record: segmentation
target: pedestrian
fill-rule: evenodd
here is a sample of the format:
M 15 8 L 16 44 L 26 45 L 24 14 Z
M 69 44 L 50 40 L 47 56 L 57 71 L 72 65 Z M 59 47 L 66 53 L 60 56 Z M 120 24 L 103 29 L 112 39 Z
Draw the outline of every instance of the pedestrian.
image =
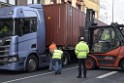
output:
M 54 49 L 56 49 L 57 48 L 55 43 L 53 41 L 49 47 L 49 55 L 50 59 L 49 66 L 49 71 L 52 71 L 53 70 L 52 63 L 52 57 Z
M 85 63 L 87 56 L 88 52 L 89 54 L 89 49 L 88 45 L 84 42 L 84 37 L 82 37 L 81 36 L 80 41 L 77 45 L 76 44 L 75 51 L 78 61 L 78 74 L 77 78 L 82 78 L 82 67 L 83 65 L 83 70 L 84 78 L 86 78 L 87 71 Z
M 52 60 L 53 64 L 53 68 L 55 72 L 55 75 L 60 74 L 61 74 L 62 66 L 62 57 L 63 51 L 59 49 L 56 48 L 53 53 Z

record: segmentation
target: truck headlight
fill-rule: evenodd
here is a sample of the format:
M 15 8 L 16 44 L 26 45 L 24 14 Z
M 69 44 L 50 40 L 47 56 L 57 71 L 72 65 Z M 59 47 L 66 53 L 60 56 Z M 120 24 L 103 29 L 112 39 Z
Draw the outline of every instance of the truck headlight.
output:
M 11 56 L 13 57 L 9 57 L 8 62 L 14 62 L 18 61 L 18 57 L 16 56 Z

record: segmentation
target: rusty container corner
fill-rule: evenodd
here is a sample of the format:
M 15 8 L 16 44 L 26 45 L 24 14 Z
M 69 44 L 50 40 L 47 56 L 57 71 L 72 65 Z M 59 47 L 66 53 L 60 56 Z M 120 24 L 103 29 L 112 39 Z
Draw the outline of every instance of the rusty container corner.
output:
M 68 46 L 73 46 L 78 42 L 80 35 L 81 37 L 82 32 L 82 28 L 84 28 L 85 18 L 83 16 L 83 12 L 82 12 L 79 10 L 67 4 L 52 4 L 50 5 L 45 5 L 44 8 L 45 14 L 46 30 L 46 44 L 49 45 L 52 43 L 50 42 L 54 42 L 58 45 L 66 46 L 70 45 Z

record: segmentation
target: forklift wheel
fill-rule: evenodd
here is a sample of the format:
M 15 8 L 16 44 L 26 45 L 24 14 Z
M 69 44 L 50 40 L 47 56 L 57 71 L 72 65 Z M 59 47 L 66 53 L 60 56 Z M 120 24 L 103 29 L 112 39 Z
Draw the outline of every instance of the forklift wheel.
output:
M 94 59 L 90 57 L 89 56 L 86 60 L 86 68 L 90 70 L 93 69 L 97 68 L 96 67 L 96 63 Z

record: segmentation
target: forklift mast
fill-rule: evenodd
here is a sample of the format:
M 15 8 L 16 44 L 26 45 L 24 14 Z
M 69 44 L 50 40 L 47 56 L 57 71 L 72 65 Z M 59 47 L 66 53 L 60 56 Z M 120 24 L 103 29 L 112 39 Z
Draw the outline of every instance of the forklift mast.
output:
M 95 11 L 92 9 L 87 9 L 85 21 L 87 21 L 85 23 L 85 27 L 84 34 L 85 42 L 87 42 L 87 44 L 88 44 L 90 49 L 91 49 L 93 41 L 93 30 L 90 30 L 91 27 L 97 25 L 94 21 L 95 19 Z

